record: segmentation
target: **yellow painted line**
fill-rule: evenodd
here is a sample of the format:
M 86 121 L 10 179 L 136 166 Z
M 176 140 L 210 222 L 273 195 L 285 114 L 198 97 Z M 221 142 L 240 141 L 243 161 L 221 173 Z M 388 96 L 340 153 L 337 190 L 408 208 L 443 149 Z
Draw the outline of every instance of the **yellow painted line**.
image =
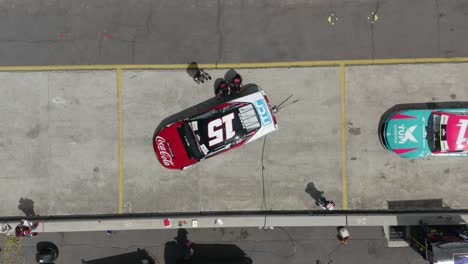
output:
M 423 245 L 411 236 L 410 235 L 410 239 L 414 241 L 417 245 L 426 251 L 426 253 L 428 253 L 432 255 L 432 252 L 430 251 Z
M 347 150 L 346 133 L 346 129 L 345 106 L 345 65 L 341 63 L 340 68 L 340 89 L 341 99 L 340 103 L 341 107 L 341 128 L 342 162 L 342 185 L 343 207 L 344 210 L 348 209 L 348 205 L 347 182 L 347 159 L 346 154 Z
M 386 59 L 364 60 L 353 60 L 343 61 L 344 64 L 349 65 L 360 65 L 383 64 L 406 64 L 429 63 L 453 63 L 468 62 L 468 57 L 456 57 L 452 58 L 412 58 L 390 59 Z
M 123 124 L 122 101 L 122 69 L 118 68 L 116 70 L 117 80 L 117 84 L 118 106 L 118 131 L 119 129 L 118 135 L 119 139 L 118 144 L 118 160 L 119 164 L 118 189 L 119 198 L 118 205 L 118 213 L 121 214 L 123 213 L 124 195 L 124 177 L 123 154 Z
M 51 71 L 72 70 L 115 70 L 119 66 L 117 65 L 52 65 L 48 66 L 0 66 L 0 71 Z
M 452 58 L 413 58 L 391 59 L 358 60 L 336 60 L 314 61 L 300 61 L 280 62 L 258 63 L 242 63 L 220 64 L 216 64 L 217 68 L 264 68 L 287 67 L 309 67 L 328 66 L 351 65 L 363 65 L 386 64 L 405 64 L 428 63 L 447 63 L 464 62 L 468 62 L 468 57 L 456 57 Z M 207 65 L 206 68 L 211 68 L 209 67 L 213 65 Z
M 200 68 L 215 69 L 238 68 L 268 68 L 291 67 L 312 67 L 329 66 L 352 65 L 370 65 L 393 64 L 407 64 L 430 63 L 451 63 L 468 62 L 468 57 L 455 57 L 453 58 L 411 58 L 389 59 L 357 60 L 334 60 L 312 61 L 298 61 L 276 62 L 252 63 L 237 63 L 207 64 L 199 64 Z M 107 65 L 61 65 L 39 66 L 0 66 L 0 71 L 50 71 L 73 70 L 115 70 L 119 68 L 123 70 L 154 69 L 163 69 L 167 70 L 174 69 L 186 69 L 189 64 L 130 64 L 114 65 L 111 64 Z
M 119 67 L 123 69 L 127 69 L 132 70 L 132 69 L 136 70 L 141 69 L 160 69 L 164 70 L 165 69 L 187 69 L 188 65 L 189 64 L 139 64 L 135 65 L 129 64 L 131 65 L 120 65 Z M 198 66 L 201 68 L 216 68 L 216 64 L 199 64 Z

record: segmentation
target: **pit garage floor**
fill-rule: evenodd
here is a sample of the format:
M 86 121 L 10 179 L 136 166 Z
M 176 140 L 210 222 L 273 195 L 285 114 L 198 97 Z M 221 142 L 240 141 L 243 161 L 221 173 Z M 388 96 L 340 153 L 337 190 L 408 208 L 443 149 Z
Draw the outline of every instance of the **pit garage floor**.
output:
M 386 110 L 397 104 L 448 101 L 468 101 L 468 63 L 436 63 L 432 64 L 353 65 L 293 68 L 238 69 L 246 83 L 255 83 L 265 90 L 272 104 L 278 104 L 292 94 L 290 101 L 300 100 L 277 113 L 279 130 L 250 144 L 204 161 L 185 171 L 166 170 L 155 158 L 151 140 L 156 127 L 167 117 L 213 97 L 213 81 L 197 86 L 183 69 L 165 70 L 146 70 L 118 69 L 0 72 L 0 136 L 1 194 L 0 215 L 15 216 L 23 214 L 18 207 L 21 197 L 33 200 L 35 213 L 43 215 L 105 214 L 109 213 L 222 211 L 271 209 L 276 210 L 319 210 L 309 193 L 315 189 L 321 191 L 341 209 L 386 209 L 394 201 L 437 200 L 446 208 L 468 208 L 468 186 L 466 158 L 427 158 L 416 160 L 406 160 L 386 151 L 379 143 L 377 131 L 379 119 Z M 214 79 L 222 77 L 226 69 L 208 70 Z

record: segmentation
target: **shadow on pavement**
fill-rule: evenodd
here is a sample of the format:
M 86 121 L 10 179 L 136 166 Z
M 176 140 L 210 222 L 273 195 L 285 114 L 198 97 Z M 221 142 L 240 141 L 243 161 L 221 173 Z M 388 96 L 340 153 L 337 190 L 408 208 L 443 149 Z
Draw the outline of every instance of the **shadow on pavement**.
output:
M 232 244 L 200 244 L 189 241 L 187 237 L 188 232 L 184 229 L 179 229 L 177 235 L 174 239 L 174 241 L 170 241 L 165 244 L 164 255 L 165 264 L 251 264 L 252 260 L 247 256 L 245 252 L 236 245 Z M 193 249 L 193 253 L 189 254 L 188 253 L 187 243 L 190 243 L 189 247 Z
M 186 69 L 186 73 L 192 78 L 194 78 L 196 74 L 200 69 L 198 66 L 198 63 L 194 61 L 195 62 L 192 62 L 188 65 Z
M 27 217 L 33 217 L 37 216 L 34 209 L 34 202 L 32 199 L 26 198 L 21 197 L 19 201 L 18 209 L 22 211 L 25 215 Z
M 315 186 L 313 182 L 309 182 L 306 187 L 305 192 L 307 192 L 315 201 L 315 203 L 319 203 L 317 202 L 322 198 L 323 198 L 324 191 L 319 191 Z
M 430 210 L 437 209 L 435 210 L 446 209 L 451 209 L 448 207 L 444 206 L 443 201 L 442 199 L 421 199 L 419 200 L 405 200 L 387 201 L 388 205 L 388 209 L 393 210 Z
M 82 264 L 135 264 L 139 263 L 144 264 L 156 264 L 155 260 L 151 257 L 145 249 L 137 249 L 137 251 L 127 253 L 98 259 L 86 261 L 82 259 Z

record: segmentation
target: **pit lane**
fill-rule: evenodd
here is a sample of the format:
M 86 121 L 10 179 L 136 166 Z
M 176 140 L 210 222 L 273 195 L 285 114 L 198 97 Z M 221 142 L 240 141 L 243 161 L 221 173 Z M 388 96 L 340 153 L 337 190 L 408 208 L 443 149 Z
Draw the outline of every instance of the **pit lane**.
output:
M 4 199 L 0 210 L 4 216 L 20 215 L 18 200 L 23 196 L 34 201 L 35 210 L 43 215 L 127 213 L 136 212 L 183 212 L 275 209 L 307 210 L 318 209 L 306 189 L 310 182 L 328 198 L 336 202 L 338 209 L 387 209 L 390 201 L 439 199 L 446 208 L 467 208 L 465 190 L 467 184 L 465 158 L 428 158 L 417 160 L 406 160 L 386 151 L 379 143 L 377 132 L 379 118 L 389 108 L 397 104 L 442 101 L 467 101 L 466 74 L 468 65 L 464 63 L 448 63 L 396 65 L 346 65 L 341 66 L 286 68 L 239 69 L 246 83 L 255 83 L 264 89 L 273 105 L 292 95 L 300 101 L 284 108 L 278 115 L 279 130 L 255 142 L 204 161 L 185 171 L 165 170 L 155 159 L 151 142 L 154 129 L 165 117 L 213 97 L 212 83 L 196 85 L 183 70 L 122 70 L 11 72 L 0 73 L 3 84 L 1 101 L 2 119 L 0 130 L 2 134 L 0 161 L 4 170 L 2 178 L 8 183 L 0 186 Z M 209 70 L 214 79 L 224 75 L 225 69 Z

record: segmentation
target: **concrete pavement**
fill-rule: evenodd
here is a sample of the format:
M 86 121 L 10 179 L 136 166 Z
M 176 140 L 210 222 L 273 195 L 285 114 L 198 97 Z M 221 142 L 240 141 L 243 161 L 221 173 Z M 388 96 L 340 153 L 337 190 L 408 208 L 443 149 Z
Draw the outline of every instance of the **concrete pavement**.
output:
M 349 67 L 347 71 L 346 125 L 348 133 L 347 148 L 349 160 L 347 167 L 349 183 L 349 190 L 350 208 L 387 208 L 392 201 L 407 200 L 441 199 L 445 207 L 456 208 L 466 208 L 460 194 L 464 192 L 466 171 L 463 165 L 466 162 L 464 158 L 427 158 L 419 160 L 402 159 L 387 151 L 383 151 L 377 137 L 376 125 L 383 112 L 394 105 L 421 102 L 436 102 L 467 101 L 468 95 L 468 87 L 465 80 L 468 69 L 466 64 L 438 64 L 436 65 L 419 65 L 415 67 L 408 65 L 401 65 Z
M 468 93 L 465 83 L 467 63 L 355 66 L 333 67 L 245 69 L 239 71 L 247 82 L 256 83 L 265 90 L 273 104 L 280 102 L 291 94 L 300 101 L 278 113 L 279 131 L 267 136 L 262 160 L 262 140 L 202 162 L 185 172 L 166 170 L 156 161 L 150 140 L 156 127 L 165 117 L 212 97 L 212 83 L 196 85 L 183 70 L 123 70 L 119 79 L 120 71 L 72 71 L 2 72 L 1 103 L 2 119 L 0 123 L 2 176 L 8 183 L 0 186 L 4 198 L 0 210 L 3 216 L 19 216 L 18 201 L 22 198 L 32 199 L 38 215 L 84 215 L 116 213 L 223 211 L 260 210 L 266 202 L 266 208 L 273 210 L 318 210 L 306 189 L 311 183 L 328 198 L 336 202 L 338 209 L 386 209 L 390 201 L 405 200 L 438 199 L 448 208 L 468 209 L 463 191 L 467 184 L 461 176 L 467 174 L 462 158 L 430 158 L 412 161 L 403 159 L 384 150 L 378 141 L 377 126 L 380 116 L 394 104 L 434 101 L 467 101 Z M 225 70 L 210 70 L 214 78 L 222 76 Z M 262 162 L 265 168 L 263 183 L 261 175 Z M 265 202 L 261 193 L 265 185 Z

